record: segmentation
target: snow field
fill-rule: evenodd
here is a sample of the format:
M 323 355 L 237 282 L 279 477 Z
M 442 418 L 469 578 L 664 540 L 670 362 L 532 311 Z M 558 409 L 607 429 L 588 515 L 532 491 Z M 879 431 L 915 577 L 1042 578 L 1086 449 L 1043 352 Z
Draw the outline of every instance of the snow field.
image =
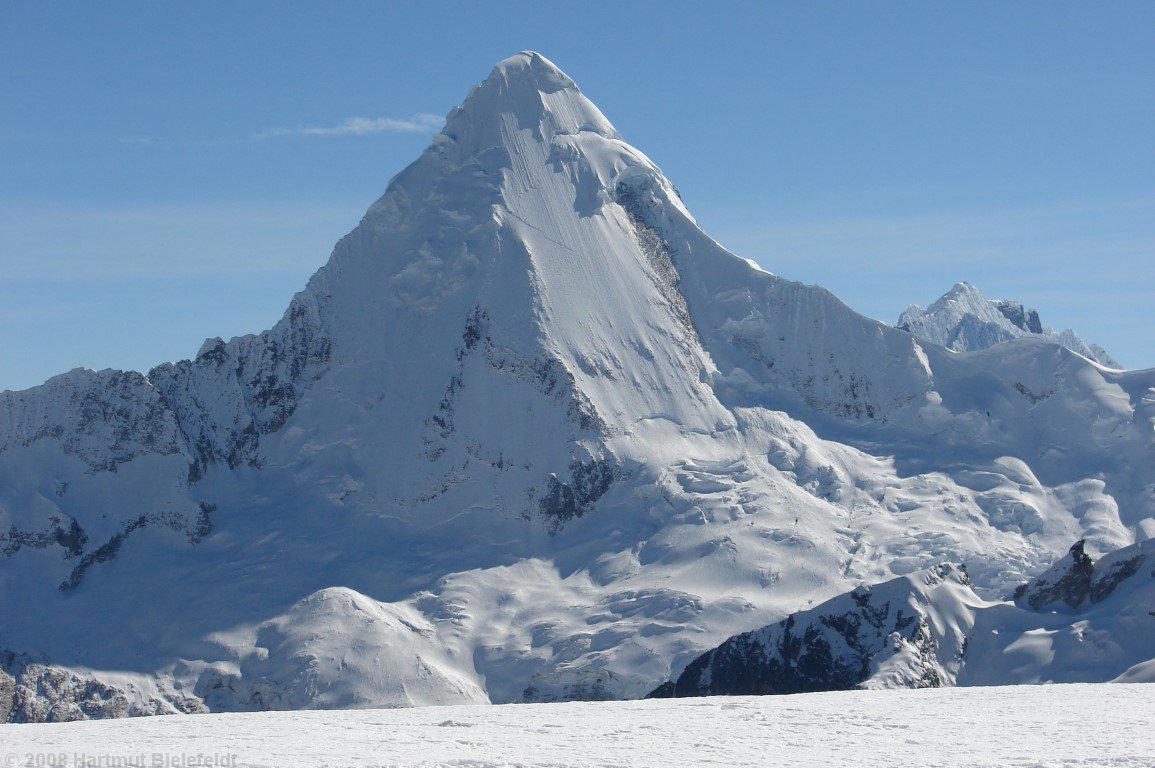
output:
M 0 759 L 5 766 L 46 765 L 63 768 L 86 765 L 155 766 L 207 765 L 276 768 L 403 766 L 553 766 L 790 766 L 794 768 L 839 766 L 1014 767 L 1086 766 L 1149 767 L 1155 764 L 1155 685 L 1068 685 L 842 692 L 783 696 L 492 706 L 457 706 L 383 710 L 278 712 L 176 716 L 57 724 L 0 725 Z

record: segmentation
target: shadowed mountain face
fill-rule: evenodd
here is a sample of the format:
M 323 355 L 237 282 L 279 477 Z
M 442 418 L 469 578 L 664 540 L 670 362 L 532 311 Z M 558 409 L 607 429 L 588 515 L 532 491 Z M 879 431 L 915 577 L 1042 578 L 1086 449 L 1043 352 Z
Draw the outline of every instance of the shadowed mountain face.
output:
M 861 587 L 810 610 L 791 615 L 779 623 L 732 638 L 694 660 L 676 680 L 663 684 L 649 695 L 655 698 L 718 695 L 762 695 L 854 689 L 860 687 L 937 687 L 953 683 L 961 666 L 973 617 L 967 614 L 983 603 L 971 590 L 965 570 L 942 564 L 934 568 L 872 587 Z M 961 617 L 962 621 L 943 621 L 939 611 Z
M 1084 551 L 1082 541 L 1048 571 L 1016 589 L 1014 602 L 985 602 L 974 593 L 964 568 L 942 565 L 870 587 L 861 587 L 768 627 L 733 637 L 691 662 L 679 677 L 656 688 L 649 697 L 664 698 L 718 695 L 754 695 L 876 688 L 1104 681 L 1155 682 L 1155 569 L 1155 539 L 1115 551 L 1096 563 Z
M 195 358 L 139 373 L 75 370 L 30 390 L 0 395 L 0 648 L 80 680 L 46 709 L 72 717 L 89 682 L 106 686 L 127 703 L 97 711 L 136 713 L 204 706 L 215 710 L 483 701 L 640 696 L 710 646 L 864 582 L 876 582 L 951 558 L 967 561 L 977 590 L 1000 595 L 1048 565 L 1076 538 L 1103 552 L 1155 533 L 1151 419 L 1155 414 L 1155 373 L 1106 371 L 1054 345 L 1027 340 L 961 356 L 855 314 L 828 292 L 776 277 L 731 254 L 702 232 L 661 170 L 624 140 L 570 79 L 538 53 L 503 60 L 457 109 L 421 157 L 398 175 L 268 332 L 205 344 Z

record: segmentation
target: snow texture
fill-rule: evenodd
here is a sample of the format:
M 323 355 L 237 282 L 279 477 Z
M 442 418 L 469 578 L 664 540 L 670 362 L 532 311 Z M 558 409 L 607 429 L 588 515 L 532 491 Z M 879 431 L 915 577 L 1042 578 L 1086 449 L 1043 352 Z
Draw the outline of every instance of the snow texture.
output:
M 380 766 L 470 766 L 474 768 L 583 768 L 629 766 L 636 768 L 714 765 L 804 768 L 922 766 L 942 768 L 1055 768 L 1075 766 L 1146 768 L 1155 763 L 1155 737 L 1150 718 L 1155 708 L 1155 686 L 1056 685 L 991 688 L 836 692 L 777 697 L 721 697 L 706 699 L 521 705 L 489 707 L 459 706 L 399 710 L 225 714 L 44 725 L 0 725 L 0 759 L 10 766 L 54 765 L 63 768 L 102 765 L 194 765 L 289 768 Z
M 678 679 L 660 686 L 650 696 L 673 697 L 736 694 L 779 694 L 857 688 L 912 688 L 1110 680 L 1120 682 L 1155 682 L 1155 543 L 1151 540 L 1113 552 L 1096 563 L 1084 553 L 1081 541 L 1059 563 L 1015 591 L 1014 602 L 981 600 L 971 589 L 969 579 L 962 568 L 942 565 L 871 587 L 861 587 L 768 627 L 734 637 L 690 663 Z
M 915 335 L 920 339 L 958 351 L 975 351 L 1026 336 L 1033 336 L 1050 340 L 1108 368 L 1121 369 L 1121 365 L 1100 346 L 1086 343 L 1070 328 L 1059 332 L 1043 326 L 1037 311 L 1013 300 L 988 300 L 974 286 L 962 281 L 926 309 L 911 305 L 900 317 L 896 326 Z
M 961 569 L 944 565 L 871 587 L 861 587 L 761 630 L 736 636 L 692 662 L 676 681 L 657 688 L 652 697 L 679 697 L 727 694 L 750 695 L 783 694 L 859 688 L 940 687 L 954 683 L 962 666 L 975 611 L 983 602 L 969 589 L 969 580 Z
M 996 599 L 1051 565 L 1078 539 L 1098 555 L 1155 535 L 1155 371 L 1115 371 L 1033 336 L 962 355 L 858 315 L 828 292 L 759 270 L 702 233 L 662 170 L 624 140 L 574 82 L 538 53 L 507 58 L 455 109 L 422 157 L 400 173 L 267 333 L 205 343 L 194 358 L 139 372 L 74 370 L 26 391 L 0 393 L 0 644 L 12 660 L 6 674 L 39 701 L 8 710 L 10 719 L 57 719 L 197 709 L 228 710 L 637 698 L 725 640 L 845 592 L 950 561 L 965 563 L 978 595 Z M 61 684 L 44 688 L 40 667 Z

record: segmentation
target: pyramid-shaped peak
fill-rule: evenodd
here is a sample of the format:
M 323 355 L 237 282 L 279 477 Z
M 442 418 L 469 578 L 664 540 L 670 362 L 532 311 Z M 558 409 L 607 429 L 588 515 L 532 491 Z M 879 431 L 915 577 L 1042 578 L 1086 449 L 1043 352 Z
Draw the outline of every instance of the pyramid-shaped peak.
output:
M 967 312 L 973 312 L 984 316 L 994 311 L 989 301 L 976 286 L 968 282 L 963 281 L 955 283 L 951 289 L 928 308 L 929 312 L 940 312 L 949 307 L 954 307 L 954 311 Z
M 964 296 L 975 297 L 981 299 L 986 299 L 979 289 L 971 283 L 964 281 L 954 283 L 954 285 L 951 289 L 943 298 Z
M 523 51 L 498 63 L 487 78 L 472 90 L 466 100 L 449 114 L 443 135 L 457 144 L 458 155 L 468 156 L 492 147 L 510 144 L 510 131 L 528 129 L 547 142 L 555 135 L 568 135 L 590 132 L 612 139 L 620 138 L 613 126 L 597 107 L 581 91 L 572 79 L 547 58 L 536 52 Z
M 539 53 L 527 50 L 509 57 L 498 63 L 491 74 L 490 79 L 498 76 L 504 79 L 507 84 L 516 84 L 512 87 L 531 87 L 543 93 L 551 93 L 565 89 L 578 90 L 575 82 L 551 61 Z

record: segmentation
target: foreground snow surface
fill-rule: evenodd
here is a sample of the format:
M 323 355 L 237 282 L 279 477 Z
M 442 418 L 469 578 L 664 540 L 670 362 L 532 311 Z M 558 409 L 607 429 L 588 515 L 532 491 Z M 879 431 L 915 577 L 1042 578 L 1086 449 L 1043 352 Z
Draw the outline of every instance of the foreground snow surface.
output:
M 1075 684 L 989 688 L 859 691 L 779 696 L 492 706 L 451 706 L 388 710 L 310 711 L 175 716 L 56 724 L 0 725 L 0 762 L 5 766 L 281 766 L 659 766 L 680 765 L 835 766 L 1155 766 L 1155 685 Z
M 137 372 L 75 370 L 28 391 L 0 393 L 0 718 L 40 721 L 146 714 L 640 698 L 719 643 L 850 591 L 949 563 L 964 564 L 979 598 L 998 600 L 1055 563 L 1080 539 L 1094 557 L 1155 537 L 1155 371 L 1112 371 L 1035 334 L 959 354 L 857 314 L 829 293 L 754 268 L 703 232 L 662 170 L 621 136 L 571 79 L 540 54 L 525 52 L 506 59 L 452 112 L 428 149 L 398 176 L 267 333 L 205 343 L 195 358 Z M 1111 618 L 1098 605 L 1093 625 L 1021 626 L 969 647 L 968 660 L 985 648 L 981 682 L 1112 680 L 1153 655 L 1116 653 L 1121 635 L 1101 628 L 1149 622 L 1145 611 Z M 1007 319 L 975 296 L 968 306 Z

